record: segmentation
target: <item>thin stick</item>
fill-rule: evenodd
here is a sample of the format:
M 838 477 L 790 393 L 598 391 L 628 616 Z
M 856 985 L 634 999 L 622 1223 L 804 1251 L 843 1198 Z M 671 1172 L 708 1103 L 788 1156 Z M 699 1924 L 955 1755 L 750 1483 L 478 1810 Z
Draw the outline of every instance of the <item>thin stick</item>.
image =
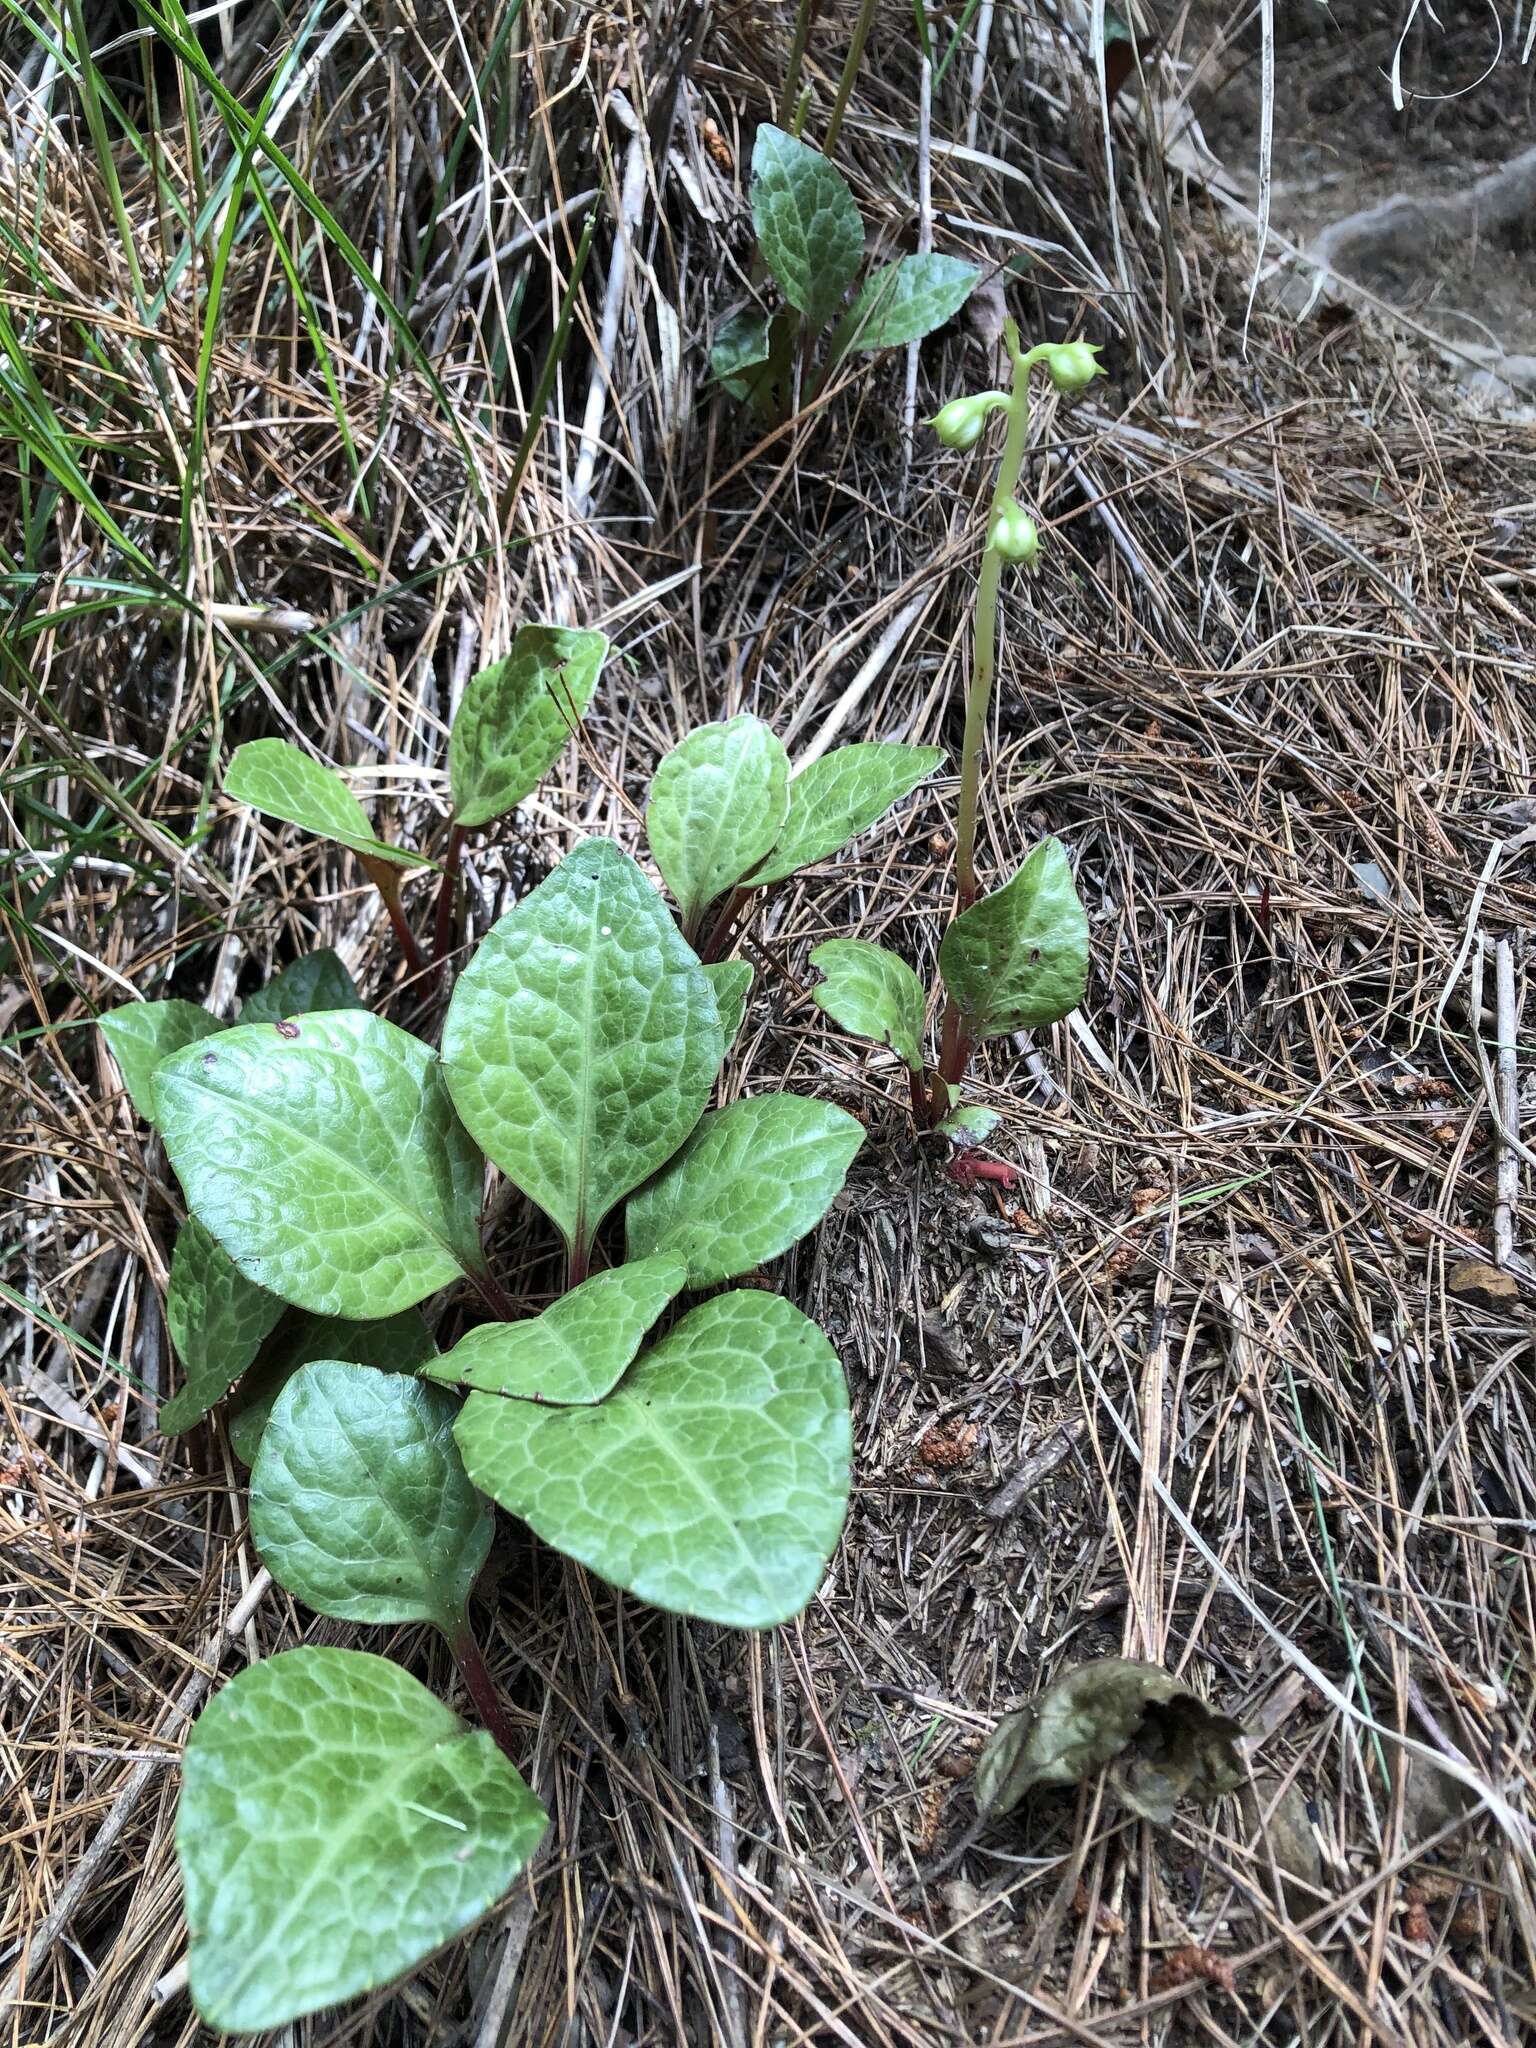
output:
M 1495 1265 L 1507 1267 L 1514 1252 L 1514 1220 L 1519 1190 L 1519 1106 L 1517 1052 L 1517 1022 L 1512 944 L 1506 937 L 1495 946 L 1497 1039 L 1496 1085 L 1498 1127 L 1496 1181 L 1496 1197 L 1493 1218 L 1493 1245 Z

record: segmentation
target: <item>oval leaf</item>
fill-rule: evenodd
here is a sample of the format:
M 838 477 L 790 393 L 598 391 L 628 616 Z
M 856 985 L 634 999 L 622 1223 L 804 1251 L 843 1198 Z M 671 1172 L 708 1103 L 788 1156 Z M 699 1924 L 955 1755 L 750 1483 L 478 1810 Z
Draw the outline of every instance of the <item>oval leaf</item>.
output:
M 299 1648 L 260 1661 L 235 1677 L 197 1720 L 187 1743 L 176 1837 L 190 1939 L 189 1988 L 199 2015 L 213 2028 L 242 2033 L 271 2029 L 394 1980 L 483 1916 L 505 1894 L 540 1842 L 548 1818 L 520 1776 L 484 1731 L 472 1731 L 412 1676 L 380 1657 L 338 1648 Z
M 380 840 L 375 834 L 365 811 L 340 776 L 286 740 L 271 738 L 243 744 L 232 756 L 224 781 L 225 793 L 265 814 L 342 845 L 368 857 L 402 865 L 433 865 L 425 857 Z
M 161 1061 L 180 1049 L 227 1028 L 204 1008 L 178 999 L 131 1002 L 103 1014 L 97 1020 L 120 1071 L 133 1108 L 142 1120 L 153 1125 L 156 1121 L 153 1081 Z
M 631 1259 L 667 1252 L 687 1260 L 689 1287 L 698 1288 L 741 1275 L 783 1252 L 818 1223 L 839 1191 L 866 1133 L 857 1119 L 831 1104 L 789 1094 L 771 1094 L 739 1101 L 703 1118 L 695 1135 L 663 1173 L 631 1200 L 626 1213 L 627 1248 Z
M 366 1365 L 384 1373 L 412 1372 L 436 1354 L 436 1346 L 418 1310 L 409 1309 L 378 1322 L 363 1322 L 295 1314 L 269 1339 L 257 1359 L 236 1388 L 227 1413 L 231 1447 L 246 1466 L 253 1466 L 266 1424 L 280 1392 L 303 1366 L 320 1359 Z
M 924 337 L 953 317 L 965 304 L 981 275 L 978 266 L 946 255 L 931 253 L 906 256 L 870 274 L 840 328 L 833 350 L 839 354 L 848 349 L 870 351 L 906 345 Z
M 812 1599 L 841 1530 L 848 1492 L 851 1429 L 843 1372 L 824 1334 L 786 1300 L 758 1291 L 737 1291 L 702 1304 L 637 1361 L 616 1391 L 596 1407 L 555 1409 L 471 1393 L 455 1429 L 472 1480 L 554 1547 L 657 1607 L 729 1625 L 758 1628 L 788 1620 Z
M 166 1323 L 185 1376 L 183 1389 L 161 1409 L 160 1426 L 167 1435 L 189 1428 L 209 1412 L 256 1357 L 263 1342 L 283 1314 L 283 1302 L 246 1279 L 197 1217 L 189 1217 L 176 1240 L 166 1301 Z
M 921 1075 L 924 1066 L 923 1047 L 927 999 L 920 980 L 907 963 L 886 949 L 867 941 L 847 940 L 826 942 L 813 950 L 809 962 L 827 978 L 812 992 L 815 1003 L 847 1031 L 891 1047 L 912 1071 Z
M 830 321 L 855 277 L 864 254 L 864 229 L 855 203 L 843 177 L 821 153 L 766 122 L 757 129 L 752 160 L 751 208 L 762 256 L 790 303 L 803 314 L 813 334 Z
M 361 1009 L 365 1007 L 345 965 L 332 949 L 322 948 L 289 965 L 243 1002 L 239 1020 L 242 1024 L 275 1023 L 281 1019 L 340 1009 Z
M 703 910 L 764 858 L 773 846 L 788 815 L 789 759 L 780 741 L 755 717 L 746 714 L 692 731 L 658 766 L 645 816 L 651 848 L 659 868 L 679 906 L 685 930 L 692 935 Z
M 535 789 L 574 733 L 588 705 L 610 646 L 604 634 L 532 623 L 518 629 L 508 655 L 475 675 L 466 687 L 451 728 L 448 756 L 454 815 L 459 825 L 470 828 L 487 824 L 509 812 Z
M 710 370 L 734 398 L 743 399 L 749 395 L 754 381 L 748 374 L 761 368 L 769 359 L 771 348 L 770 317 L 752 306 L 731 311 L 717 326 L 710 352 Z
M 336 1360 L 308 1363 L 289 1381 L 274 1404 L 251 1476 L 249 1506 L 252 1539 L 276 1582 L 316 1611 L 336 1619 L 376 1623 L 430 1620 L 449 1633 L 461 1625 L 469 1596 L 490 1547 L 494 1525 L 487 1504 L 469 1484 L 452 1433 L 459 1405 L 450 1395 L 415 1378 Z
M 365 1012 L 339 1011 L 279 1025 L 240 1026 L 222 1034 L 216 1047 L 189 1047 L 162 1064 L 155 1082 L 160 1123 L 169 1155 L 193 1209 L 250 1281 L 314 1313 L 369 1320 L 393 1314 L 484 1265 L 477 1235 L 483 1164 L 455 1116 L 440 1069 L 429 1049 L 391 1023 Z
M 589 1278 L 526 1323 L 490 1323 L 472 1331 L 447 1353 L 424 1368 L 422 1376 L 438 1382 L 553 1405 L 586 1405 L 604 1399 L 628 1367 L 650 1328 L 687 1281 L 687 1269 L 682 1259 L 668 1255 L 639 1260 Z
M 1089 929 L 1064 849 L 1051 838 L 1036 848 L 1006 887 L 982 899 L 960 915 L 945 932 L 940 951 L 940 972 L 973 1037 L 983 1038 L 1060 1021 L 1079 1005 L 1086 990 L 1089 959 Z
M 790 810 L 785 826 L 768 857 L 746 878 L 750 887 L 762 886 L 781 879 L 836 852 L 876 822 L 896 802 L 911 791 L 944 761 L 943 749 L 869 741 L 831 751 L 793 777 L 790 784 Z
M 697 1122 L 724 1054 L 711 984 L 654 889 L 634 862 L 611 842 L 594 838 L 575 850 L 552 875 L 496 924 L 455 986 L 443 1034 L 443 1060 L 458 1113 L 495 1162 L 556 1223 L 570 1247 L 585 1253 L 598 1226 L 613 1205 L 671 1156 Z
M 725 1049 L 728 1053 L 738 1035 L 744 1020 L 746 1001 L 755 973 L 749 963 L 738 959 L 704 964 L 703 971 L 710 981 L 715 996 Z

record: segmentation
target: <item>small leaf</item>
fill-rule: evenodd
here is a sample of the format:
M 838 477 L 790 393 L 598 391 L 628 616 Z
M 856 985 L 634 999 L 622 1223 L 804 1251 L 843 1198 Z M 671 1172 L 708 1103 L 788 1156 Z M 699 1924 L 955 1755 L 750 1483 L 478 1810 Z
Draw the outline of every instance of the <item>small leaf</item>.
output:
M 711 985 L 655 890 L 632 860 L 611 842 L 593 838 L 567 857 L 550 877 L 496 923 L 456 985 L 443 1032 L 443 1060 L 458 1113 L 502 1170 L 557 1224 L 569 1246 L 583 1253 L 613 1205 L 671 1156 L 698 1120 L 724 1054 Z
M 361 1009 L 365 1008 L 351 977 L 338 955 L 331 948 L 322 948 L 290 964 L 245 1000 L 240 1012 L 240 1024 L 274 1023 L 286 1018 L 340 1009 Z
M 710 352 L 710 370 L 733 397 L 743 400 L 749 396 L 755 380 L 748 373 L 758 370 L 769 361 L 771 350 L 770 318 L 753 307 L 742 307 L 728 314 L 717 326 Z
M 985 1142 L 1001 1121 L 999 1112 L 980 1105 L 964 1105 L 956 1108 L 939 1122 L 936 1128 L 939 1134 L 949 1138 L 958 1150 L 965 1150 Z
M 809 962 L 827 978 L 812 992 L 815 1003 L 846 1030 L 891 1047 L 914 1073 L 922 1074 L 926 994 L 916 974 L 899 956 L 875 944 L 857 940 L 831 941 L 813 949 Z
M 1066 855 L 1059 842 L 1050 838 L 1037 847 L 1007 886 L 977 902 L 950 925 L 941 943 L 939 970 L 973 1037 L 983 1038 L 1060 1021 L 1079 1005 L 1086 991 L 1089 956 L 1088 926 Z
M 271 2029 L 394 1980 L 482 1917 L 504 1895 L 535 1850 L 548 1822 L 544 1810 L 486 1732 L 472 1730 L 411 1675 L 380 1657 L 338 1648 L 298 1648 L 264 1659 L 233 1678 L 198 1719 L 187 1742 L 176 1838 L 190 1939 L 189 1990 L 201 2019 L 216 2029 L 244 2034 Z
M 983 1814 L 1008 1813 L 1035 1784 L 1075 1785 L 1101 1766 L 1114 1764 L 1113 1787 L 1123 1802 L 1145 1819 L 1166 1823 L 1181 1796 L 1204 1802 L 1233 1789 L 1246 1775 L 1235 1744 L 1243 1731 L 1238 1723 L 1208 1707 L 1193 1690 L 1153 1664 L 1106 1657 L 1064 1671 L 1030 1705 L 1001 1721 L 986 1745 L 976 1769 L 976 1800 Z
M 588 705 L 610 647 L 604 634 L 532 623 L 518 628 L 509 654 L 470 679 L 455 716 L 449 741 L 449 768 L 455 820 L 463 827 L 481 827 L 510 812 L 536 788 L 574 733 Z
M 303 1366 L 320 1359 L 365 1365 L 386 1373 L 411 1373 L 436 1355 L 436 1347 L 418 1310 L 408 1309 L 382 1321 L 368 1322 L 295 1314 L 268 1340 L 260 1355 L 236 1387 L 227 1412 L 231 1447 L 246 1466 L 252 1467 L 273 1406 L 285 1386 Z
M 178 999 L 132 1002 L 102 1014 L 97 1021 L 118 1066 L 135 1113 L 148 1124 L 156 1124 L 153 1078 L 162 1060 L 184 1047 L 227 1028 L 204 1008 Z
M 857 272 L 864 253 L 864 229 L 856 206 L 844 178 L 821 153 L 766 122 L 757 129 L 752 162 L 751 203 L 761 254 L 789 301 L 803 314 L 812 333 L 819 331 L 836 311 Z
M 166 1435 L 182 1432 L 206 1415 L 254 1360 L 262 1344 L 283 1313 L 283 1302 L 246 1279 L 195 1215 L 181 1228 L 174 1251 L 166 1300 L 166 1323 L 185 1376 L 182 1390 L 161 1409 L 160 1426 Z
M 518 1324 L 492 1323 L 474 1329 L 449 1352 L 423 1368 L 423 1377 L 445 1384 L 554 1405 L 580 1405 L 601 1401 L 619 1381 L 653 1324 L 687 1281 L 687 1265 L 674 1255 L 642 1259 L 592 1277 L 554 1302 L 537 1317 Z
M 969 298 L 981 274 L 978 266 L 939 253 L 908 255 L 870 274 L 834 338 L 833 353 L 839 356 L 848 349 L 869 351 L 898 347 L 921 339 L 953 317 Z
M 767 858 L 747 878 L 748 886 L 765 886 L 829 856 L 874 824 L 890 807 L 932 773 L 945 759 L 942 749 L 901 744 L 864 742 L 833 750 L 793 777 L 790 784 L 790 810 L 783 830 Z
M 615 1392 L 595 1407 L 550 1408 L 471 1393 L 455 1429 L 472 1480 L 555 1548 L 655 1606 L 728 1625 L 760 1628 L 790 1619 L 812 1599 L 838 1537 L 846 1509 L 851 1435 L 846 1388 L 838 1361 L 821 1330 L 784 1299 L 751 1289 L 718 1296 L 696 1309 L 636 1362 Z
M 704 964 L 703 971 L 710 981 L 715 995 L 726 1053 L 730 1050 L 740 1031 L 744 1018 L 746 1001 L 754 976 L 754 970 L 747 961 L 730 960 Z
M 790 1094 L 769 1094 L 736 1102 L 703 1118 L 693 1138 L 661 1174 L 630 1201 L 626 1215 L 627 1250 L 631 1260 L 666 1251 L 686 1259 L 691 1289 L 740 1276 L 787 1249 L 820 1220 L 839 1191 L 866 1133 L 858 1120 L 834 1105 Z
M 470 1485 L 452 1435 L 459 1404 L 449 1395 L 417 1378 L 337 1361 L 317 1361 L 304 1366 L 285 1386 L 273 1407 L 251 1475 L 249 1505 L 252 1540 L 275 1581 L 314 1610 L 335 1619 L 376 1623 L 432 1621 L 448 1633 L 461 1624 L 467 1603 L 492 1541 L 493 1521 L 487 1504 Z
M 276 1025 L 239 1026 L 221 1035 L 216 1047 L 188 1047 L 162 1064 L 155 1082 L 160 1124 L 168 1153 L 193 1210 L 251 1282 L 314 1313 L 370 1320 L 393 1314 L 484 1265 L 478 1229 L 483 1163 L 454 1115 L 440 1067 L 428 1048 L 384 1019 L 359 1011 L 339 1011 Z
M 248 743 L 235 750 L 224 779 L 225 793 L 263 813 L 372 858 L 402 865 L 433 865 L 425 857 L 378 839 L 359 802 L 340 776 L 283 739 L 271 738 Z
M 678 904 L 685 931 L 692 934 L 704 909 L 769 854 L 789 812 L 789 762 L 781 741 L 754 717 L 743 713 L 728 721 L 695 729 L 661 762 L 654 778 L 646 814 L 647 831 L 656 862 Z

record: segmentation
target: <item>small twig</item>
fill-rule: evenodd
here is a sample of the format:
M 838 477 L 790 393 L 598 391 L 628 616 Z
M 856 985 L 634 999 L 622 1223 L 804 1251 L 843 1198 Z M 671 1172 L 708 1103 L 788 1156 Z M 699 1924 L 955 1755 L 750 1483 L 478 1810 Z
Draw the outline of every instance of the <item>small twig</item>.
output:
M 1495 953 L 1496 975 L 1497 1061 L 1496 1065 L 1497 1139 L 1496 1195 L 1493 1217 L 1494 1263 L 1503 1268 L 1511 1262 L 1514 1248 L 1514 1219 L 1518 1199 L 1520 1162 L 1516 1000 L 1512 945 L 1508 938 L 1498 940 Z
M 1033 1490 L 1067 1461 L 1076 1445 L 1087 1429 L 1086 1419 L 1079 1418 L 1062 1426 L 1032 1451 L 1010 1476 L 983 1505 L 983 1513 L 993 1520 L 1002 1520 L 1010 1516 Z

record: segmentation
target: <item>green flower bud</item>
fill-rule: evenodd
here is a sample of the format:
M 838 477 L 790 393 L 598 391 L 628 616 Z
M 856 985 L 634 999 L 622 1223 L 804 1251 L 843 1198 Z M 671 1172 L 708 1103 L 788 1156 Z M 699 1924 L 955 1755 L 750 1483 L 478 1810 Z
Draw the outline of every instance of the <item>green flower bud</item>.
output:
M 970 449 L 979 440 L 988 417 L 993 410 L 1008 403 L 1005 393 L 996 390 L 951 400 L 927 423 L 933 427 L 940 441 L 947 447 L 958 450 Z
M 1044 360 L 1055 389 L 1065 395 L 1074 395 L 1086 389 L 1098 375 L 1103 374 L 1102 368 L 1096 359 L 1100 346 L 1081 341 L 1054 346 Z
M 1039 554 L 1039 536 L 1034 522 L 1014 498 L 1002 500 L 995 514 L 989 534 L 988 545 L 1006 560 L 1022 564 L 1031 570 L 1037 565 Z

